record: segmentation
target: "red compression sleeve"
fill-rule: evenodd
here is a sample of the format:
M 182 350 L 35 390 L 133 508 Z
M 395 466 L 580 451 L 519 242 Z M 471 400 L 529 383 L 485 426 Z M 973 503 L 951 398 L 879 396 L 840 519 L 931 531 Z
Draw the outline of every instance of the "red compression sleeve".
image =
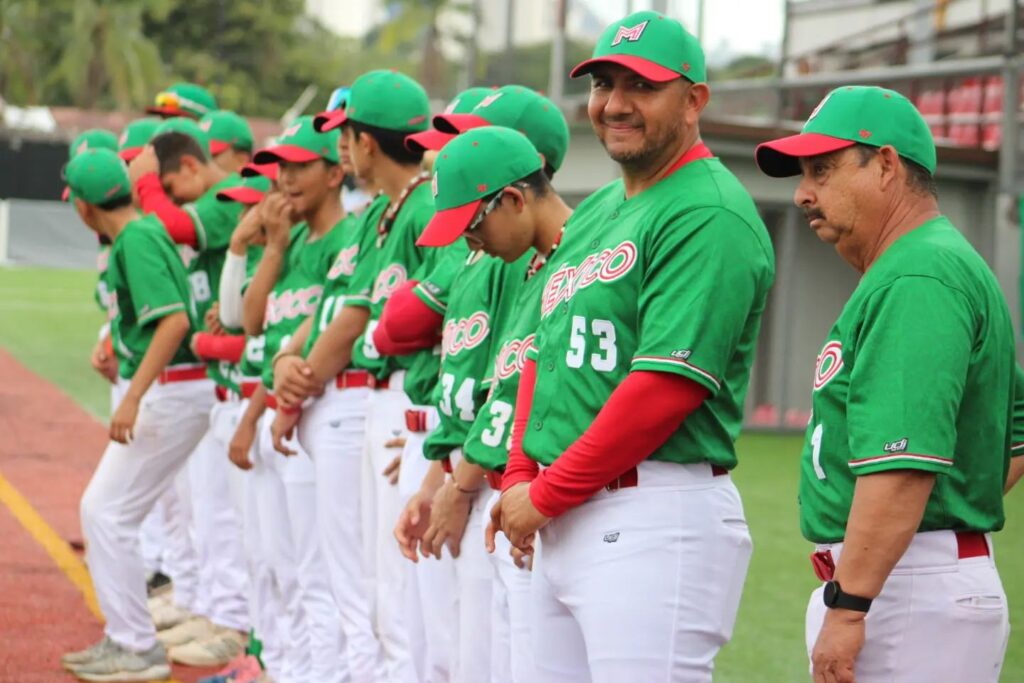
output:
M 512 442 L 507 465 L 502 478 L 502 492 L 517 484 L 532 481 L 538 476 L 539 464 L 526 455 L 522 445 L 524 435 L 529 421 L 536 378 L 536 360 L 528 359 L 525 363 L 520 375 L 520 382 L 518 388 L 512 428 Z
M 398 288 L 387 301 L 373 336 L 374 345 L 384 355 L 403 355 L 416 351 L 431 348 L 437 343 L 443 316 L 430 308 L 418 297 L 412 291 L 418 283 L 414 281 L 407 281 Z
M 666 441 L 679 426 L 708 397 L 708 390 L 694 381 L 680 375 L 661 372 L 639 371 L 630 374 L 613 392 L 588 429 L 548 468 L 531 483 L 530 498 L 537 510 L 549 517 L 555 517 L 588 499 L 603 487 L 645 459 Z
M 245 335 L 217 335 L 206 332 L 196 334 L 196 351 L 198 356 L 205 360 L 215 360 L 236 363 L 240 362 L 245 346 Z
M 198 246 L 196 229 L 190 215 L 170 199 L 165 192 L 157 174 L 153 173 L 147 173 L 137 180 L 136 189 L 142 211 L 147 214 L 155 214 L 163 224 L 169 235 L 176 244 L 185 244 L 194 248 Z

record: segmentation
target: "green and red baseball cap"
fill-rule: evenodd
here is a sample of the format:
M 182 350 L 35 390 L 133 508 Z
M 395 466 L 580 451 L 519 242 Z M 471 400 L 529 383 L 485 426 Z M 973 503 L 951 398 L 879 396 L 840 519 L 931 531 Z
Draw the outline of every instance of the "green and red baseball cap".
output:
M 96 148 L 83 151 L 70 160 L 63 169 L 63 177 L 70 190 L 70 200 L 79 199 L 89 204 L 99 205 L 130 195 L 131 189 L 127 166 L 114 150 L 104 148 Z
M 595 65 L 606 63 L 618 64 L 633 71 L 649 81 L 664 82 L 683 77 L 694 83 L 704 83 L 707 79 L 704 52 L 698 40 L 684 28 L 680 22 L 653 11 L 642 11 L 633 13 L 613 23 L 604 30 L 598 39 L 591 58 L 577 65 L 570 73 L 570 77 L 574 78 L 590 73 Z
M 211 153 L 216 156 L 230 148 L 251 152 L 253 145 L 253 134 L 250 126 L 246 119 L 231 110 L 219 110 L 203 115 L 198 124 L 209 136 Z
M 430 112 L 429 100 L 426 92 L 420 84 L 409 76 L 394 70 L 374 70 L 359 76 L 352 84 L 345 107 L 331 112 L 322 112 L 316 116 L 315 123 L 317 131 L 329 131 L 339 127 L 348 120 L 388 130 L 410 133 L 422 132 L 428 128 Z
M 512 129 L 498 126 L 488 126 L 470 130 L 452 139 L 440 152 L 434 166 L 432 188 L 436 212 L 417 241 L 417 246 L 444 246 L 453 242 L 464 232 L 477 214 L 484 198 L 542 169 L 544 162 L 542 156 L 526 136 Z
M 405 146 L 411 150 L 427 150 L 438 151 L 458 133 L 440 131 L 435 127 L 422 132 L 412 134 L 406 137 Z M 478 87 L 473 87 L 461 92 L 452 99 L 444 110 L 443 114 L 468 114 L 481 101 L 489 95 L 496 91 L 496 88 Z
M 162 125 L 163 121 L 155 117 L 145 117 L 130 122 L 123 130 L 119 139 L 118 154 L 124 161 L 129 162 L 139 154 L 152 138 L 158 128 Z
M 276 140 L 274 144 L 255 153 L 253 161 L 258 164 L 279 163 L 283 161 L 300 163 L 321 159 L 333 163 L 339 163 L 338 142 L 339 132 L 335 130 L 319 132 L 314 128 L 312 116 L 303 116 L 296 119 Z
M 89 129 L 84 131 L 74 138 L 69 147 L 69 160 L 74 158 L 78 154 L 89 149 L 108 149 L 116 152 L 118 148 L 118 143 L 117 136 L 109 130 L 95 128 L 97 129 Z
M 563 162 L 568 149 L 570 135 L 567 121 L 557 106 L 549 99 L 529 88 L 519 85 L 507 85 L 491 92 L 468 113 L 439 114 L 433 118 L 434 127 L 445 133 L 456 134 L 479 127 L 493 125 L 515 129 L 527 137 L 554 170 L 558 170 Z
M 203 87 L 191 82 L 178 82 L 157 94 L 154 100 L 154 105 L 146 108 L 145 112 L 164 117 L 171 117 L 186 116 L 191 118 L 198 119 L 205 115 L 218 109 L 217 101 L 211 93 Z
M 206 134 L 206 131 L 199 127 L 199 122 L 194 119 L 186 118 L 182 116 L 178 116 L 172 119 L 167 119 L 161 123 L 153 133 L 154 138 L 159 137 L 165 133 L 181 133 L 195 140 L 206 154 L 208 159 L 210 156 L 210 136 Z
M 244 176 L 240 184 L 217 192 L 216 197 L 219 201 L 231 201 L 248 205 L 259 203 L 271 189 L 271 180 L 263 175 Z
M 936 152 L 934 140 L 929 127 L 920 113 L 906 97 L 896 91 L 875 86 L 841 86 L 828 93 L 812 112 L 799 134 L 762 143 L 755 149 L 755 160 L 762 172 L 773 177 L 795 176 L 801 173 L 799 159 L 834 152 L 859 143 L 875 147 L 892 146 L 899 155 L 918 164 L 934 174 L 936 166 Z
M 239 174 L 244 178 L 258 176 L 262 176 L 267 178 L 272 182 L 276 182 L 278 177 L 279 167 L 279 163 L 258 164 L 251 162 L 242 167 Z

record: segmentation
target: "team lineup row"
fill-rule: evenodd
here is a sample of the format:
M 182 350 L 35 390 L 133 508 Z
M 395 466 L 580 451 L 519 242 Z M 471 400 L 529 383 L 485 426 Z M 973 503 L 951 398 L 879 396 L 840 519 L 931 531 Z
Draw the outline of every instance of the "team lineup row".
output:
M 104 640 L 62 660 L 83 681 L 146 680 L 170 676 L 169 662 L 226 666 L 211 682 L 711 681 L 715 655 L 731 636 L 753 546 L 731 472 L 760 321 L 776 270 L 771 240 L 749 193 L 700 139 L 699 118 L 710 97 L 701 45 L 675 19 L 640 11 L 607 26 L 590 58 L 570 73 L 591 78 L 588 112 L 594 132 L 622 175 L 571 209 L 552 185 L 569 149 L 569 126 L 554 102 L 523 86 L 466 89 L 433 119 L 424 89 L 405 74 L 380 69 L 361 75 L 322 115 L 300 117 L 266 148 L 255 151 L 247 123 L 193 83 L 172 86 L 118 139 L 92 131 L 74 142 L 64 176 L 77 215 L 106 244 L 98 294 L 110 321 L 93 355 L 93 366 L 112 382 L 111 440 L 80 503 L 87 559 L 106 623 Z M 1004 526 L 1003 495 L 1024 471 L 1024 393 L 1008 307 L 990 268 L 937 207 L 935 144 L 921 114 L 898 91 L 846 85 L 825 96 L 799 134 L 761 144 L 756 163 L 770 177 L 799 176 L 795 197 L 814 231 L 862 276 L 818 356 L 800 476 L 800 520 L 821 585 L 808 604 L 806 645 L 814 681 L 998 681 L 1009 632 L 1007 603 L 992 553 L 992 533 Z M 174 589 L 147 600 L 147 571 L 170 575 Z

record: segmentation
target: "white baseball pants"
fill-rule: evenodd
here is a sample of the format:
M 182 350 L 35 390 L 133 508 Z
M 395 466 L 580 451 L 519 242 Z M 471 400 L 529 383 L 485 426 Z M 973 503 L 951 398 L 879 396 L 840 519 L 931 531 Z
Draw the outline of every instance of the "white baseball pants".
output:
M 997 683 L 1008 642 L 1009 632 L 1007 599 L 992 555 L 959 560 L 955 535 L 951 530 L 917 533 L 867 614 L 865 644 L 854 664 L 857 683 L 877 683 L 893 681 L 926 681 L 930 683 Z M 808 605 L 806 621 L 806 645 L 810 657 L 826 614 L 821 587 L 813 591 Z M 818 547 L 831 550 L 833 560 L 838 563 L 843 543 Z
M 752 548 L 739 494 L 728 475 L 715 476 L 707 463 L 687 465 L 645 461 L 638 466 L 638 486 L 602 492 L 543 527 L 531 585 L 532 637 L 538 681 L 616 683 L 629 680 L 711 682 L 715 655 L 731 636 Z

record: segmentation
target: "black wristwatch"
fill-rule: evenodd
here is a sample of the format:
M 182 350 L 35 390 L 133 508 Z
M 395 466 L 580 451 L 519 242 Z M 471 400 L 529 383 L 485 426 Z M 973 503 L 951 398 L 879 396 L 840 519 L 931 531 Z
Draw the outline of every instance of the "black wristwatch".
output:
M 867 613 L 872 603 L 872 599 L 857 596 L 843 592 L 840 585 L 837 581 L 832 580 L 825 583 L 823 595 L 823 600 L 826 607 L 831 608 L 838 608 L 852 610 Z

